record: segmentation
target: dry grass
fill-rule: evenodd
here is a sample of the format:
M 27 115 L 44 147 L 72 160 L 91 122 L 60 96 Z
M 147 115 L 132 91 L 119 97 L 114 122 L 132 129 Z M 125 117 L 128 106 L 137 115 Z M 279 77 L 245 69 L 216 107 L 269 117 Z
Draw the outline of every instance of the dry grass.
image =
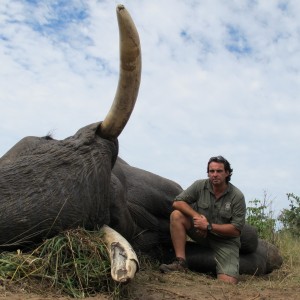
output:
M 110 272 L 110 263 L 107 250 L 99 232 L 89 232 L 82 229 L 67 231 L 51 239 L 46 240 L 45 242 L 31 253 L 23 253 L 19 251 L 16 253 L 9 252 L 0 254 L 0 280 L 8 285 L 13 283 L 28 287 L 29 286 L 37 287 L 36 282 L 48 289 L 54 289 L 76 298 L 82 298 L 100 293 L 104 293 L 117 296 L 121 291 L 119 285 L 111 279 Z
M 241 275 L 240 282 L 237 286 L 233 286 L 221 283 L 214 278 L 209 276 L 197 273 L 189 272 L 185 274 L 179 273 L 174 273 L 163 275 L 158 272 L 158 265 L 155 261 L 149 268 L 149 261 L 137 276 L 134 285 L 131 290 L 131 299 L 141 299 L 145 289 L 153 295 L 153 299 L 218 299 L 227 300 L 232 299 L 236 300 L 273 299 L 300 299 L 300 239 L 294 238 L 288 234 L 279 234 L 276 239 L 276 244 L 280 250 L 284 260 L 282 267 L 278 270 L 273 271 L 272 273 L 257 277 L 258 276 Z
M 299 253 L 300 245 L 300 238 L 291 236 L 289 233 L 285 232 L 286 233 L 279 234 L 276 240 L 277 245 L 280 250 L 284 262 L 282 268 L 278 272 L 274 272 L 274 275 L 278 274 L 277 276 L 280 283 L 289 285 L 298 284 L 300 287 L 300 251 Z
M 244 300 L 257 299 L 300 299 L 292 297 L 300 292 L 300 240 L 294 238 L 287 234 L 278 234 L 276 242 L 284 259 L 284 263 L 281 269 L 260 277 L 242 275 L 239 285 L 233 287 L 222 284 L 213 278 L 205 275 L 191 272 L 183 273 L 160 274 L 158 270 L 159 263 L 145 256 L 139 256 L 141 269 L 134 280 L 128 286 L 120 286 L 110 278 L 110 267 L 107 250 L 98 232 L 88 232 L 84 230 L 72 230 L 48 240 L 31 253 L 2 253 L 0 257 L 0 285 L 10 289 L 18 287 L 30 292 L 44 295 L 47 290 L 50 294 L 65 295 L 80 298 L 97 295 L 107 295 L 111 298 L 116 299 L 214 299 L 240 299 Z

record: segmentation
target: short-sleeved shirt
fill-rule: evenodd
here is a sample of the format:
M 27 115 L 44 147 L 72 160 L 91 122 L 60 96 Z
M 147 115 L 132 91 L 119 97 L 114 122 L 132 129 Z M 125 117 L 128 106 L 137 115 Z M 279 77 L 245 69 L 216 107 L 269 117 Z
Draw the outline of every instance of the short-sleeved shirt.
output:
M 228 188 L 218 200 L 216 199 L 209 179 L 196 180 L 191 186 L 177 196 L 174 201 L 185 201 L 201 214 L 205 215 L 209 222 L 216 224 L 231 224 L 241 231 L 245 223 L 246 207 L 244 196 L 240 190 L 230 183 L 228 183 Z M 213 232 L 209 233 L 205 239 L 196 233 L 195 228 L 192 228 L 186 232 L 190 237 L 198 243 L 211 248 L 215 252 L 216 268 L 217 273 L 223 273 L 237 278 L 239 273 L 239 259 L 240 237 L 229 237 L 220 235 Z
M 241 191 L 229 182 L 228 183 L 228 188 L 221 197 L 217 200 L 216 199 L 209 179 L 196 180 L 190 187 L 189 187 L 177 196 L 174 201 L 184 201 L 191 205 L 196 211 L 206 216 L 209 222 L 216 224 L 233 224 L 240 232 L 245 224 L 246 207 L 244 195 Z

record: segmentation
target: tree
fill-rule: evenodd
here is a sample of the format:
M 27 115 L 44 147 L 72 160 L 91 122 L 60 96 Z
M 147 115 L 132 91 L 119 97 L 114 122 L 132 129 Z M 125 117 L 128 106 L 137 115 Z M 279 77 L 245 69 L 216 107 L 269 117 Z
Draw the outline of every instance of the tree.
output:
M 287 196 L 290 203 L 289 205 L 290 209 L 284 209 L 282 210 L 280 215 L 278 218 L 280 222 L 281 222 L 283 226 L 283 230 L 288 230 L 292 235 L 296 236 L 300 236 L 300 197 L 295 195 L 292 193 L 288 193 Z
M 253 226 L 257 228 L 257 231 L 260 238 L 268 240 L 271 242 L 274 242 L 274 236 L 276 223 L 276 219 L 273 218 L 273 213 L 270 207 L 270 202 L 267 198 L 267 196 L 265 192 L 263 201 L 256 199 L 252 201 L 249 201 L 249 204 L 247 208 L 246 222 Z

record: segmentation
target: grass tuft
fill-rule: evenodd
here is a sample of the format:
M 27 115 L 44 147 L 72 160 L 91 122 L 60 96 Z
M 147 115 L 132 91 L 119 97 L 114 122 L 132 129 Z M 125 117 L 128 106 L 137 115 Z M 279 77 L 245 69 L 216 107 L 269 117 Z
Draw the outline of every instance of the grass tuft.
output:
M 20 251 L 13 253 L 9 252 L 1 253 L 0 258 L 0 281 L 20 283 L 26 280 L 38 280 L 39 284 L 43 283 L 47 286 L 55 288 L 63 293 L 76 298 L 82 298 L 100 293 L 106 294 L 116 299 L 121 295 L 122 291 L 121 285 L 112 280 L 110 273 L 110 264 L 109 255 L 105 245 L 99 232 L 90 232 L 83 229 L 66 231 L 46 241 L 31 253 L 23 253 Z

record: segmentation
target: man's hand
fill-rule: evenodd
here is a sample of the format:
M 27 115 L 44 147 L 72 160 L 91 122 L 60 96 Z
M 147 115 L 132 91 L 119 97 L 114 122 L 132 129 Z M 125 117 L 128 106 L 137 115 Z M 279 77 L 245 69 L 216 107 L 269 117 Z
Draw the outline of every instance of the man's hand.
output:
M 206 238 L 207 234 L 207 227 L 208 223 L 207 218 L 203 215 L 200 215 L 193 217 L 193 221 L 196 231 L 199 235 L 200 236 Z

